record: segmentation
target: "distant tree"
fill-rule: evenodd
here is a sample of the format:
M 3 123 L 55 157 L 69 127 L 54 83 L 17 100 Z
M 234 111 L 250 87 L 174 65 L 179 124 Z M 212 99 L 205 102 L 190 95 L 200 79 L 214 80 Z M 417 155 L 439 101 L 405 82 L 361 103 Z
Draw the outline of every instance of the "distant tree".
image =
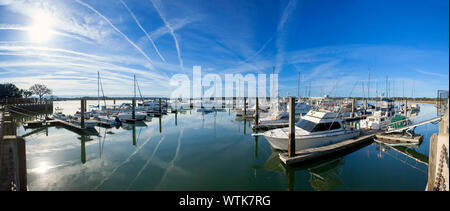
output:
M 4 98 L 9 97 L 19 98 L 22 97 L 19 87 L 18 89 L 14 84 L 8 83 L 6 84 L 0 84 L 0 98 Z
M 29 90 L 23 89 L 21 90 L 20 90 L 23 97 L 27 98 L 33 95 L 33 92 Z
M 29 90 L 34 94 L 39 96 L 40 101 L 44 95 L 50 95 L 52 94 L 52 90 L 48 88 L 47 87 L 47 86 L 40 84 L 33 84 L 35 85 L 31 86 Z

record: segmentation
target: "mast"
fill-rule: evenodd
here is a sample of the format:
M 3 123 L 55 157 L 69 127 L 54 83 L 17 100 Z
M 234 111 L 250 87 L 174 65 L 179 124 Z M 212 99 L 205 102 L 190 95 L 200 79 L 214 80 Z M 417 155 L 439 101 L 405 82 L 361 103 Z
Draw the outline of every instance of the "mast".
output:
M 370 69 L 369 67 L 368 74 L 368 88 L 367 86 L 368 92 L 368 96 L 367 97 L 369 101 L 370 99 Z
M 98 108 L 100 111 L 100 79 L 99 70 L 98 73 Z
M 300 72 L 298 72 L 298 91 L 297 95 L 299 96 L 297 96 L 300 100 Z

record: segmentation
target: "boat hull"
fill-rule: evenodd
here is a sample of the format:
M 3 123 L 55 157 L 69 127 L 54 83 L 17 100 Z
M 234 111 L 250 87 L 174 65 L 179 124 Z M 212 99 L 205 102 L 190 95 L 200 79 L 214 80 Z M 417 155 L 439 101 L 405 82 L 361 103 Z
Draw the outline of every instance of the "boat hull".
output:
M 356 131 L 348 131 L 331 135 L 308 135 L 300 136 L 295 138 L 295 151 L 324 146 L 337 143 L 343 141 L 356 137 L 360 135 L 360 130 Z M 270 136 L 267 131 L 264 136 L 267 140 L 273 149 L 285 151 L 289 150 L 288 149 L 288 136 L 282 137 L 278 137 Z

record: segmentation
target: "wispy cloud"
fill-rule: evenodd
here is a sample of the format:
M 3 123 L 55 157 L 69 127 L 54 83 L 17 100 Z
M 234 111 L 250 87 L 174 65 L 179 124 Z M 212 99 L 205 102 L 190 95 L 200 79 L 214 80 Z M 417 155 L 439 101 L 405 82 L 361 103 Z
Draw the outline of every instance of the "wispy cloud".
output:
M 415 71 L 417 72 L 428 75 L 432 76 L 441 77 L 448 77 L 448 75 L 444 74 L 442 74 L 431 72 L 418 69 Z
M 176 36 L 174 32 L 174 30 L 170 24 L 166 19 L 164 15 L 163 15 L 160 6 L 161 8 L 161 2 L 158 0 L 151 0 L 154 7 L 158 13 L 160 17 L 163 21 L 166 27 L 168 28 L 169 32 L 173 38 L 175 43 L 175 45 L 177 52 L 179 62 L 181 70 L 183 70 L 183 61 L 181 57 L 180 46 L 179 48 L 179 43 Z
M 94 8 L 88 4 L 87 4 L 80 0 L 74 0 L 76 1 L 80 4 L 84 6 L 94 12 L 105 20 L 114 30 L 120 34 L 133 46 L 151 63 L 149 64 L 153 64 L 153 62 L 152 61 L 144 51 L 132 41 L 113 24 L 112 25 L 111 21 Z
M 120 0 L 120 1 L 126 8 L 135 21 L 139 27 L 145 34 L 147 38 L 148 38 L 158 55 L 161 59 L 161 60 L 165 62 L 165 60 L 164 58 L 159 51 L 155 44 L 153 40 L 147 32 L 142 26 L 134 14 L 131 10 L 126 4 L 123 0 Z

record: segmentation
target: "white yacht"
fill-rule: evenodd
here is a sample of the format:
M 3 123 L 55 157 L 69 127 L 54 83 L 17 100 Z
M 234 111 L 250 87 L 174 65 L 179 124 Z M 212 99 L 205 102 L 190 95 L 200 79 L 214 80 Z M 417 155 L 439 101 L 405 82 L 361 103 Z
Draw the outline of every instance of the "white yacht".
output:
M 98 121 L 90 119 L 85 119 L 84 122 L 85 128 L 94 128 L 96 125 L 97 127 Z M 77 125 L 81 125 L 81 121 L 79 117 L 74 117 L 70 119 L 69 122 Z
M 55 108 L 55 112 L 56 111 L 52 116 L 53 119 L 57 119 L 65 121 L 68 121 L 69 117 L 62 113 L 62 109 L 58 108 Z
M 368 129 L 381 130 L 387 129 L 390 125 L 391 124 L 391 120 L 396 116 L 394 105 L 394 101 L 393 101 L 389 99 L 384 99 L 376 103 L 377 104 L 375 110 L 372 114 L 365 119 L 360 120 L 360 128 Z
M 337 113 L 322 111 L 317 111 L 311 110 L 298 121 L 295 126 L 295 150 L 300 150 L 328 145 L 332 144 L 356 137 L 360 135 L 360 131 L 352 128 L 349 129 L 344 127 L 342 120 Z M 285 128 L 270 130 L 263 133 L 264 136 L 273 148 L 279 150 L 288 150 L 288 139 L 289 127 L 285 127 Z
M 295 114 L 298 115 L 304 115 L 310 111 L 312 107 L 312 106 L 309 105 L 305 103 L 301 102 L 296 102 L 295 107 Z M 289 110 L 289 104 L 287 104 L 287 110 Z

